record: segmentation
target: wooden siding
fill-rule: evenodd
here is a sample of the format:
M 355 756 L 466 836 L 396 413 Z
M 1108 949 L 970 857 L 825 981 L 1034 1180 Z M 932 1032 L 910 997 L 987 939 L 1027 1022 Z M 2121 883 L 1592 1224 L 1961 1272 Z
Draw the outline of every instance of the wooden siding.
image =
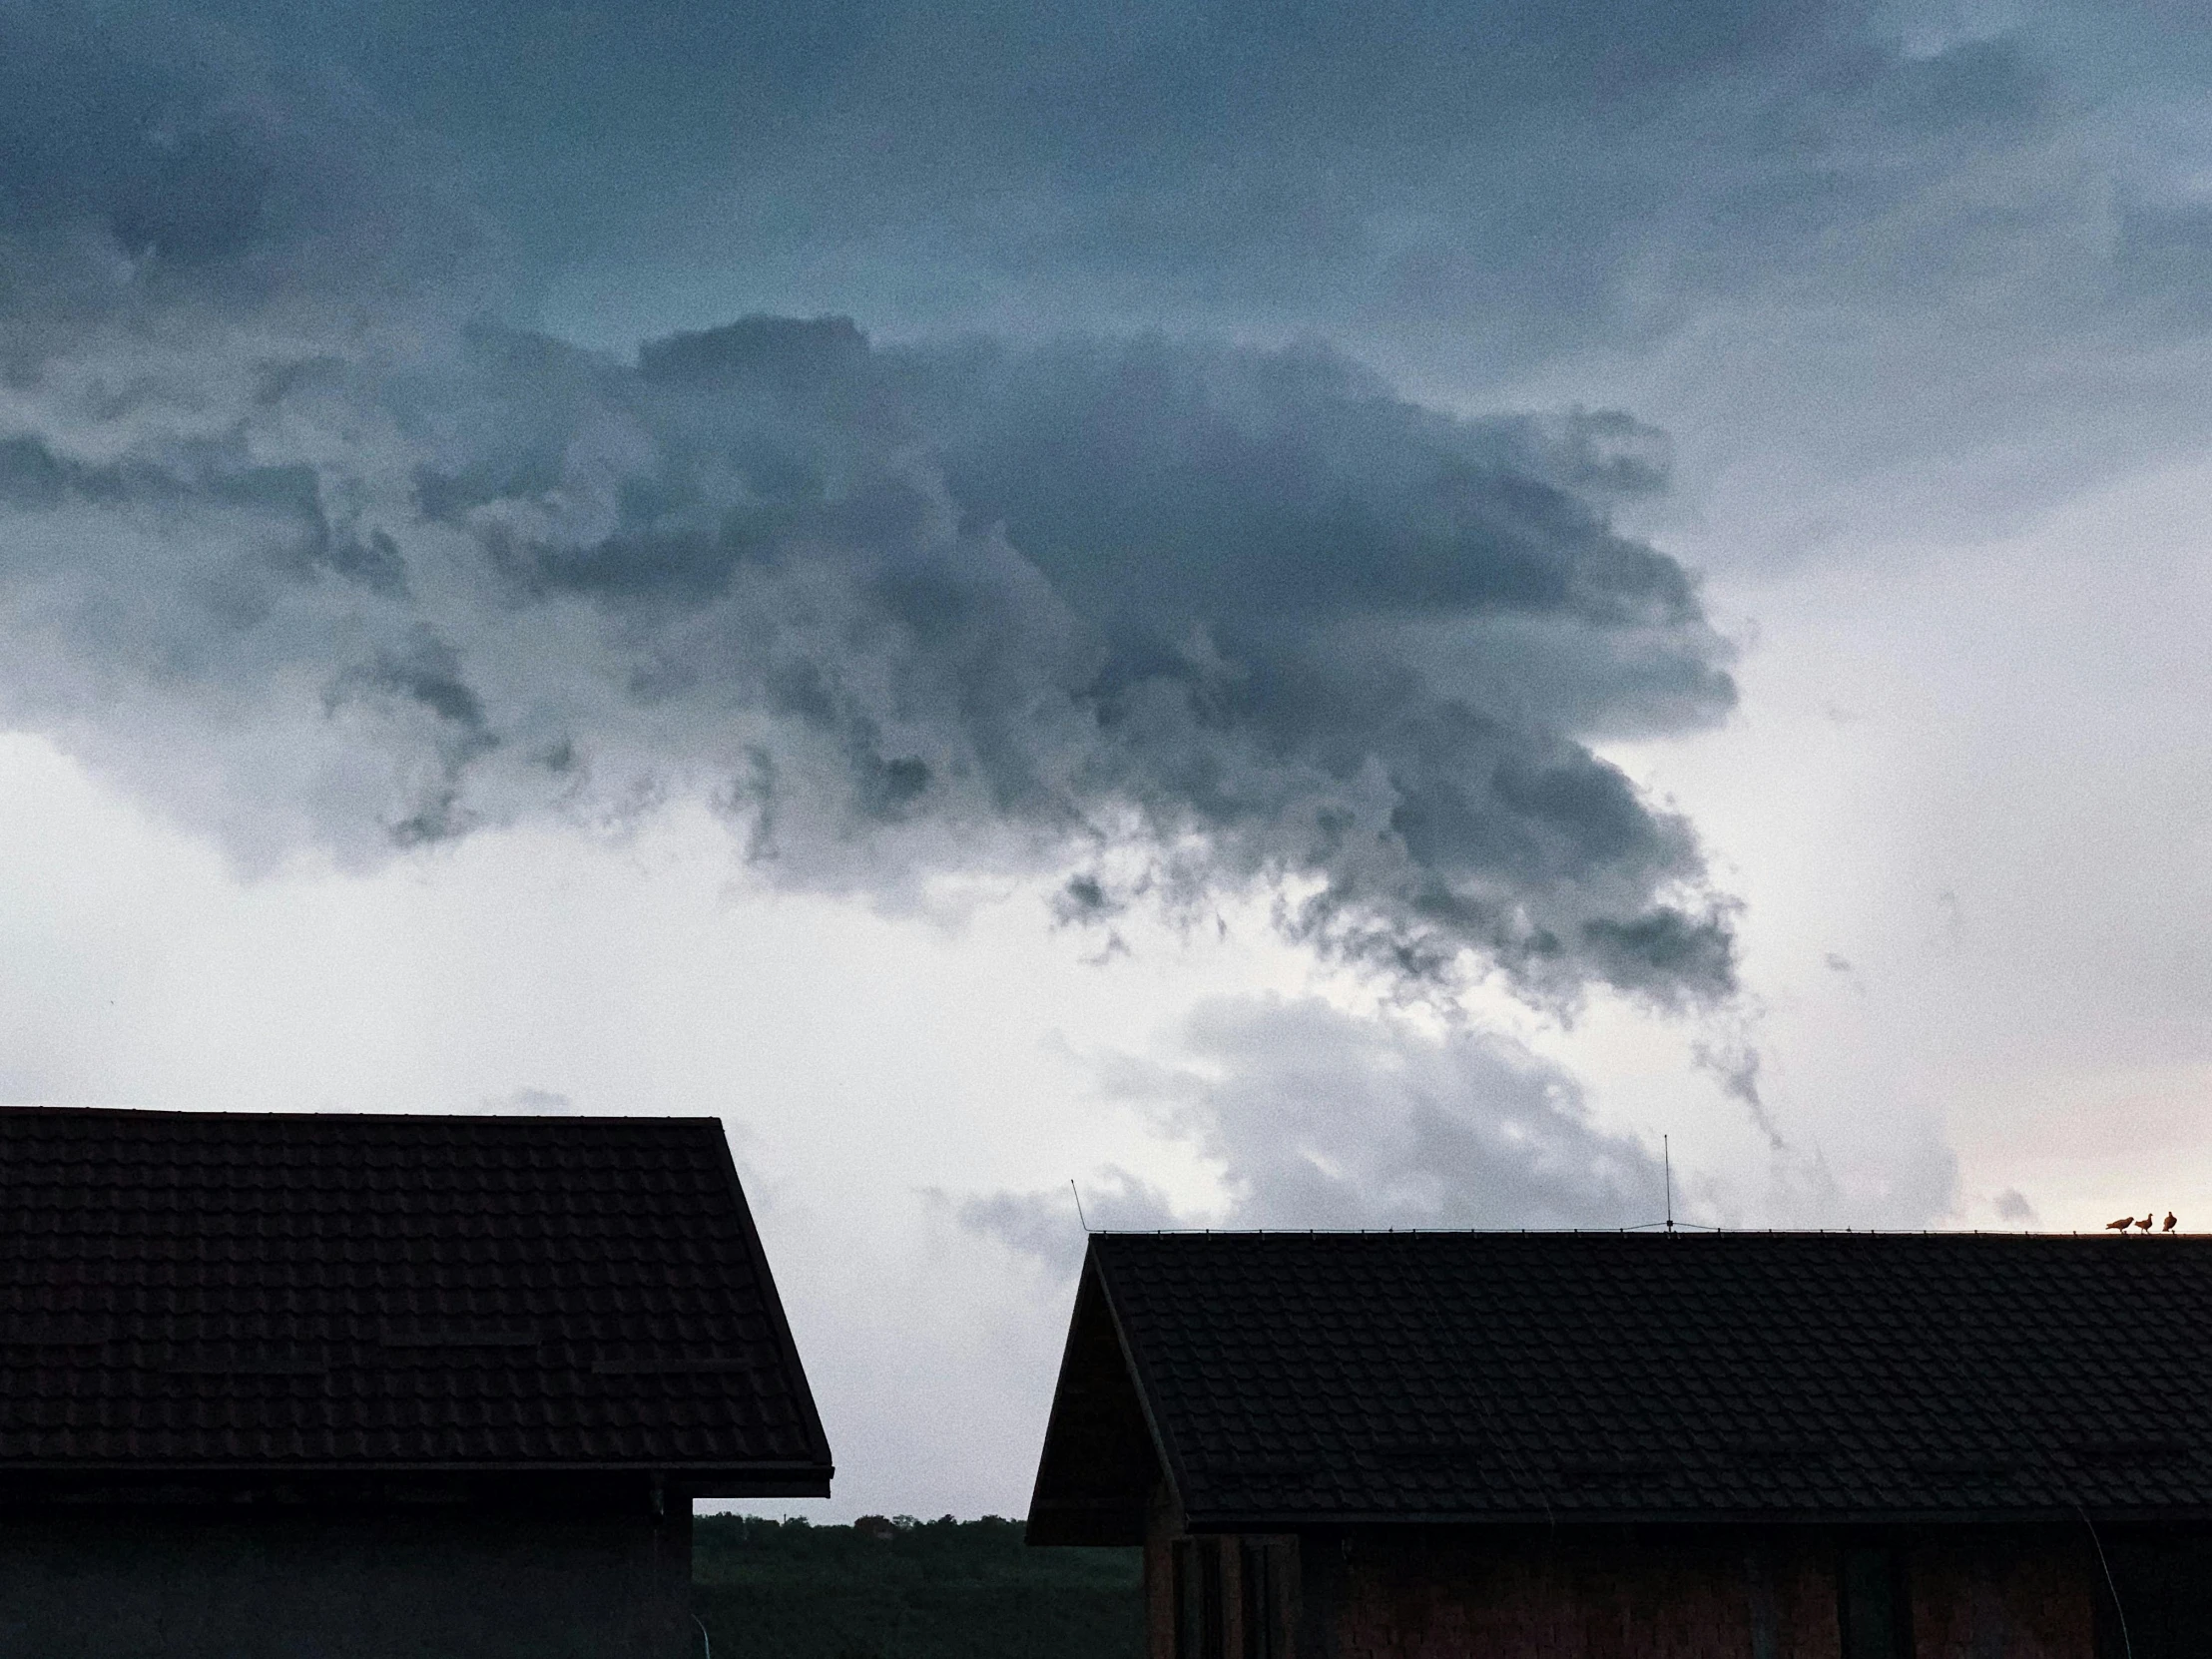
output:
M 2061 1531 L 2002 1528 L 1930 1530 L 1882 1538 L 1807 1529 L 1615 1529 L 1558 1533 L 1410 1527 L 1328 1532 L 1271 1540 L 1284 1566 L 1279 1638 L 1269 1659 L 1845 1659 L 1839 1567 L 1847 1548 L 1894 1548 L 1907 1612 L 1897 1633 L 1911 1659 L 2087 1659 L 2097 1651 L 2098 1569 L 2085 1537 Z M 1249 1556 L 1236 1536 L 1183 1540 L 1166 1510 L 1156 1510 L 1147 1548 L 1148 1627 L 1151 1659 L 1250 1659 L 1240 1574 Z M 1178 1544 L 1219 1550 L 1222 1624 L 1212 1641 L 1179 1643 L 1175 1567 Z

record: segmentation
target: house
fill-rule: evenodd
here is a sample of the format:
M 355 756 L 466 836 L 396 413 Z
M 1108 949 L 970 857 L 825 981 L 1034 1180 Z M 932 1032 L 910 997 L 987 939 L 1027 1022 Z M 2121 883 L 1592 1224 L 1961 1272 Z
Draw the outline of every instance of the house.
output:
M 1962 1235 L 1437 1233 L 1381 1235 L 1093 1235 L 1083 1269 L 1028 1521 L 1031 1543 L 1144 1545 L 1152 1659 L 2164 1659 L 2212 1654 L 2212 1239 Z
M 701 1647 L 689 1610 L 690 1509 L 694 1498 L 826 1494 L 830 1455 L 719 1123 L 709 1120 L 217 1114 L 0 1109 L 0 1654 L 55 1659 L 676 1659 Z

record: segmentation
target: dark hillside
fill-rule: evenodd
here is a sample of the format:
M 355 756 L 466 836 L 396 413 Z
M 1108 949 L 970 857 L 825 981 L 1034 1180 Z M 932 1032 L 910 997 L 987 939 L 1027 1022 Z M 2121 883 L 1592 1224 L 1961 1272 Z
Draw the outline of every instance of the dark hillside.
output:
M 898 1522 L 871 1530 L 725 1515 L 700 1517 L 694 1529 L 694 1606 L 714 1641 L 715 1659 L 1141 1659 L 1140 1559 L 1136 1549 L 1027 1548 L 1020 1523 L 1004 1520 Z

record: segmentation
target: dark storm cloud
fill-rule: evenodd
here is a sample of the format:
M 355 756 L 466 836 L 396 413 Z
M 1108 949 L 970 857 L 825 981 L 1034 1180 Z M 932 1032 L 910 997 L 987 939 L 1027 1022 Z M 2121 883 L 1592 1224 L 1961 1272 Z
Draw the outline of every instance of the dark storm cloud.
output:
M 1727 908 L 1707 889 L 1695 836 L 1590 749 L 1596 736 L 1680 729 L 1730 707 L 1727 654 L 1680 565 L 1612 524 L 1615 505 L 1664 487 L 1665 442 L 1619 413 L 1469 419 L 1418 406 L 1330 349 L 1251 350 L 1160 335 L 879 345 L 849 319 L 759 317 L 648 343 L 633 365 L 467 316 L 469 221 L 435 174 L 394 183 L 382 169 L 408 145 L 342 87 L 275 77 L 215 37 L 67 31 L 8 9 L 10 120 L 43 146 L 0 217 L 0 269 L 29 274 L 60 249 L 72 280 L 8 291 L 0 414 L 0 585 L 12 634 L 6 706 L 270 855 L 304 834 L 361 858 L 535 812 L 624 813 L 680 790 L 706 790 L 741 822 L 756 856 L 791 881 L 894 892 L 947 868 L 1022 867 L 1061 871 L 1065 919 L 1106 918 L 1139 896 L 1195 916 L 1225 892 L 1273 891 L 1292 935 L 1413 980 L 1500 968 L 1529 996 L 1564 999 L 1599 981 L 1663 1003 L 1725 995 L 1735 970 Z
M 205 0 L 280 63 L 335 59 L 462 156 L 527 276 L 504 314 L 539 303 L 558 332 L 628 351 L 637 340 L 755 310 L 854 313 L 897 340 L 977 327 L 1028 340 L 1165 325 L 1266 342 L 1325 335 L 1434 396 L 1479 399 L 1483 388 L 1565 368 L 1695 435 L 1698 481 L 1730 461 L 1787 500 L 1745 538 L 1797 547 L 1834 534 L 1839 513 L 1975 532 L 2201 429 L 2211 136 L 2197 115 L 2212 74 L 2212 31 L 2166 4 L 1718 0 L 1689 4 L 1157 0 L 1122 7 L 858 0 L 808 8 L 671 0 L 571 5 L 556 30 L 521 0 L 454 8 L 401 0 L 313 8 L 288 0 Z M 312 202 L 255 126 L 226 111 L 197 123 L 190 146 L 103 163 L 99 184 L 128 243 L 204 259 Z M 170 165 L 182 189 L 147 185 Z
M 2016 259 L 2066 229 L 2097 234 L 2111 255 L 2104 298 L 2141 286 L 2146 305 L 2198 290 L 2186 265 L 2198 215 L 2133 167 L 2117 224 L 2090 226 L 2091 201 L 2024 198 L 2020 183 L 2056 179 L 2086 157 L 2060 143 L 2109 105 L 2094 76 L 2152 61 L 2153 20 L 2137 8 L 2100 8 L 2091 49 L 2072 8 L 1894 7 L 1863 0 L 1709 0 L 1691 5 L 1166 0 L 1117 7 L 868 0 L 811 8 L 672 0 L 572 8 L 555 34 L 518 0 L 455 11 L 382 0 L 331 17 L 278 0 L 225 0 L 219 10 L 276 38 L 330 51 L 467 151 L 540 268 L 620 338 L 705 305 L 855 308 L 897 329 L 1019 320 L 1032 330 L 1177 320 L 1285 334 L 1317 327 L 1409 362 L 1437 359 L 1472 373 L 1597 343 L 1644 339 L 1747 292 L 1834 305 L 1876 296 L 1912 308 L 1971 299 Z
M 1216 999 L 1193 1010 L 1171 1064 L 1115 1059 L 1101 1069 L 1105 1097 L 1146 1111 L 1162 1133 L 1186 1145 L 1214 1170 L 1221 1202 L 1178 1209 L 1161 1191 L 1117 1169 L 1083 1185 L 1084 1212 L 1092 1227 L 1615 1227 L 1656 1221 L 1665 1203 L 1663 1171 L 1639 1143 L 1598 1129 L 1574 1080 L 1503 1039 L 1475 1032 L 1428 1033 L 1394 1020 L 1357 1017 L 1318 1000 Z M 1080 1259 L 1082 1241 L 1064 1188 L 1054 1193 L 977 1195 L 956 1210 L 965 1227 L 1065 1269 Z
M 2043 133 L 2067 105 L 2047 30 L 1968 31 L 1859 0 L 1705 0 L 1687 5 L 1168 0 L 1113 7 L 864 0 L 809 8 L 671 0 L 577 9 L 551 40 L 521 0 L 451 11 L 383 0 L 329 20 L 272 0 L 226 0 L 224 15 L 340 54 L 387 96 L 437 122 L 512 192 L 516 224 L 546 259 L 609 272 L 648 227 L 658 260 L 744 261 L 732 298 L 793 300 L 788 283 L 815 283 L 814 297 L 924 323 L 1002 314 L 1118 320 L 1175 314 L 1432 331 L 1474 323 L 1490 337 L 1460 348 L 1505 355 L 1652 323 L 1646 307 L 1781 268 L 1806 278 L 1822 235 L 1872 224 L 1975 156 Z
M 1145 338 L 1013 350 L 982 343 L 877 350 L 847 321 L 757 318 L 648 346 L 635 373 L 581 360 L 549 375 L 539 352 L 496 345 L 482 368 L 483 424 L 510 438 L 466 471 L 419 470 L 417 500 L 486 555 L 520 605 L 589 604 L 627 640 L 630 695 L 663 722 L 739 706 L 778 723 L 734 797 L 759 816 L 769 848 L 805 866 L 868 830 L 926 820 L 998 823 L 1074 850 L 1152 849 L 1124 879 L 1197 896 L 1221 880 L 1312 879 L 1287 918 L 1299 935 L 1417 974 L 1441 971 L 1469 947 L 1534 989 L 1598 978 L 1660 998 L 1725 990 L 1733 968 L 1725 917 L 1703 897 L 1694 839 L 1539 708 L 1493 705 L 1412 662 L 1401 640 L 1447 623 L 1474 656 L 1486 631 L 1549 623 L 1548 644 L 1519 646 L 1553 686 L 1571 682 L 1579 731 L 1647 721 L 1648 678 L 1618 673 L 1617 638 L 1669 659 L 1668 718 L 1708 718 L 1730 704 L 1722 651 L 1680 566 L 1612 530 L 1593 500 L 1593 433 L 1618 421 L 1455 420 L 1403 402 L 1368 374 L 1322 351 L 1259 353 Z M 1077 918 L 1119 902 L 1107 874 L 1087 871 L 1070 886 Z M 625 433 L 619 471 L 577 459 L 579 432 Z
M 174 18 L 134 20 L 127 7 L 102 11 L 0 0 L 0 289 L 20 326 L 27 308 L 104 311 L 147 295 L 267 306 L 339 278 L 355 295 L 405 293 L 416 302 L 455 280 L 482 249 L 482 228 L 433 150 L 326 73 L 280 62 L 231 33 Z
M 854 312 L 892 339 L 977 327 L 1028 339 L 1164 325 L 1277 343 L 1321 334 L 1433 396 L 1484 403 L 1501 383 L 1597 385 L 1690 436 L 1693 486 L 1729 467 L 1761 501 L 1727 520 L 1745 560 L 1814 547 L 1857 524 L 1985 535 L 2107 472 L 2201 436 L 2210 286 L 2203 279 L 2212 135 L 2198 116 L 2212 68 L 2201 18 L 2161 4 L 1732 0 L 1693 4 L 1157 0 L 1129 7 L 869 0 L 811 9 L 669 0 L 570 7 L 556 33 L 518 1 L 455 12 L 408 0 L 308 9 L 286 0 L 222 0 L 253 29 L 337 55 L 461 149 L 516 242 L 555 329 L 609 346 L 754 310 Z

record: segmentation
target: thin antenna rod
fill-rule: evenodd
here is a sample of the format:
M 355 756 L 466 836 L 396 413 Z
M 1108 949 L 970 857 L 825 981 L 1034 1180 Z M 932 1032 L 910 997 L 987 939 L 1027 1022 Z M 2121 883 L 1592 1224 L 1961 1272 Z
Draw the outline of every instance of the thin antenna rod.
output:
M 1638 1233 L 1661 1229 L 1670 1235 L 1680 1231 L 1715 1232 L 1724 1230 L 1715 1225 L 1677 1218 L 1674 1212 L 1671 1151 L 1671 1135 L 1662 1135 L 1662 1162 L 1665 1198 L 1663 1221 L 1643 1222 L 1624 1228 L 1623 1232 Z
M 1088 1235 L 1090 1231 L 1087 1224 L 1080 1198 L 1080 1193 L 1075 1180 L 1071 1178 L 1070 1183 L 1071 1193 L 1074 1197 L 1080 1223 L 1084 1232 Z

